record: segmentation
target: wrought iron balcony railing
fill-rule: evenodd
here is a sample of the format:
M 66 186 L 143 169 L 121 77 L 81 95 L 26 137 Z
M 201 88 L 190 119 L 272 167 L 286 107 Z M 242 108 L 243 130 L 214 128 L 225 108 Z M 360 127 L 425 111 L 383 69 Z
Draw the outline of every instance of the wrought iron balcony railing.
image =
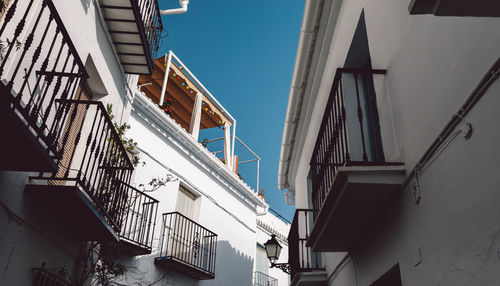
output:
M 385 70 L 375 70 L 351 69 L 339 68 L 336 73 L 332 89 L 326 107 L 310 163 L 312 186 L 312 199 L 314 210 L 319 211 L 325 198 L 333 184 L 337 171 L 339 167 L 352 166 L 399 165 L 401 163 L 390 163 L 385 161 L 382 146 L 378 113 L 373 78 L 374 74 L 385 74 Z
M 45 153 L 47 158 L 57 156 L 60 152 L 55 135 L 59 130 L 53 128 L 55 120 L 56 106 L 56 99 L 73 99 L 80 81 L 88 77 L 83 64 L 51 0 L 13 0 L 1 2 L 6 6 L 0 16 L 0 103 L 2 116 L 11 112 L 21 123 L 39 147 Z M 0 164 L 3 169 L 38 171 L 52 171 L 55 165 L 52 161 L 52 167 L 42 166 L 31 166 L 36 163 L 33 155 L 27 155 L 25 160 L 20 159 L 23 155 L 16 152 L 6 152 L 4 163 Z M 12 133 L 10 138 L 17 138 L 13 134 L 17 134 L 21 128 L 8 122 L 2 117 L 4 133 Z M 12 142 L 13 146 L 21 147 L 22 142 Z M 30 154 L 30 150 L 24 148 L 22 152 Z M 4 142 L 0 144 L 3 148 L 9 142 Z M 10 166 L 4 166 L 5 162 L 9 162 Z M 24 137 L 19 141 L 27 141 Z
M 134 255 L 138 255 L 151 253 L 153 238 L 158 207 L 158 201 L 145 193 L 125 183 L 120 182 L 125 188 L 126 195 L 125 196 L 126 199 L 125 212 L 122 223 L 119 248 Z
M 51 173 L 41 173 L 36 177 L 32 177 L 32 180 L 46 180 L 47 184 L 38 187 L 53 190 L 60 188 L 77 188 L 83 190 L 91 204 L 105 221 L 116 233 L 120 233 L 121 227 L 126 220 L 127 212 L 131 197 L 128 185 L 134 168 L 118 134 L 106 110 L 101 102 L 97 101 L 73 100 L 56 100 L 57 110 L 51 129 L 58 130 L 53 132 L 61 154 L 58 158 L 58 171 Z M 65 192 L 59 192 L 60 197 Z M 61 208 L 66 206 L 57 206 Z
M 321 263 L 321 256 L 319 252 L 314 252 L 311 248 L 306 246 L 313 220 L 313 210 L 309 209 L 297 209 L 294 216 L 291 226 L 288 238 L 289 262 L 291 273 L 291 281 L 297 273 L 304 272 L 319 271 L 323 270 Z
M 68 280 L 67 273 L 64 269 L 60 269 L 52 273 L 45 267 L 45 263 L 42 263 L 42 266 L 39 268 L 33 268 L 34 274 L 32 286 L 73 286 Z
M 144 30 L 149 53 L 152 62 L 157 57 L 157 53 L 161 43 L 161 35 L 163 28 L 159 7 L 157 0 L 133 0 L 137 1 L 138 9 L 139 9 L 142 21 L 142 26 Z
M 161 233 L 160 255 L 155 259 L 155 263 L 166 266 L 183 273 L 195 279 L 202 280 L 215 278 L 215 268 L 217 239 L 217 235 L 204 227 L 181 214 L 177 212 L 163 214 L 163 223 Z
M 99 0 L 101 10 L 109 32 L 123 68 L 126 73 L 137 74 L 153 74 L 153 62 L 156 57 L 161 43 L 163 27 L 158 2 L 157 0 L 125 0 L 121 1 L 111 0 Z
M 257 271 L 255 272 L 254 273 L 254 286 L 278 286 L 278 280 L 262 272 L 258 271 Z

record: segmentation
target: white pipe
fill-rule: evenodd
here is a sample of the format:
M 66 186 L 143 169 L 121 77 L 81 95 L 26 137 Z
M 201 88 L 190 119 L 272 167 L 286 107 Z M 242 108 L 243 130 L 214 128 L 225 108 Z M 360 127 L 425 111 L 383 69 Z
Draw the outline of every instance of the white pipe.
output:
M 165 10 L 160 10 L 160 15 L 166 15 L 181 14 L 186 13 L 188 9 L 189 0 L 179 0 L 179 5 L 180 3 L 181 8 Z
M 236 120 L 234 120 L 232 128 L 233 128 L 232 143 L 231 160 L 234 160 L 235 146 L 235 140 Z M 236 167 L 234 163 L 232 167 L 233 169 L 234 172 Z
M 311 68 L 312 54 L 317 35 L 317 30 L 316 25 L 319 20 L 321 13 L 320 7 L 324 1 L 307 0 L 305 6 L 298 46 L 295 62 L 288 102 L 283 133 L 278 170 L 278 186 L 280 190 L 287 188 L 293 187 L 288 180 L 288 175 L 291 157 L 293 150 L 295 141 L 294 139 L 300 114 L 300 103 L 304 96 L 305 86 L 310 68 Z
M 162 88 L 160 96 L 159 106 L 162 106 L 163 104 L 166 91 L 167 84 L 170 67 L 171 62 L 172 58 L 172 53 L 173 52 L 169 51 L 168 58 L 166 64 L 166 68 L 165 72 L 164 77 Z M 167 56 L 166 53 L 165 56 Z
M 257 193 L 259 193 L 259 177 L 260 161 L 260 157 L 257 161 L 257 179 L 256 177 L 257 184 L 257 188 L 256 186 L 257 190 L 256 188 Z

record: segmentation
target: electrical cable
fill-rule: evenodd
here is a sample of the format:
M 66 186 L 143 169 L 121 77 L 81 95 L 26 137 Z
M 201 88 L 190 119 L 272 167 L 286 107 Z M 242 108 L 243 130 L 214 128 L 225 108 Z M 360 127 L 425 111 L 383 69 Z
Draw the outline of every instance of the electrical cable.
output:
M 218 207 L 228 214 L 239 223 L 249 230 L 254 233 L 256 233 L 256 231 L 241 220 L 235 215 L 231 212 L 219 204 L 215 199 L 198 188 L 189 180 L 174 170 L 164 164 L 159 160 L 157 159 L 148 152 L 136 145 L 136 149 L 150 158 L 168 171 L 181 179 L 186 183 L 192 188 L 202 195 L 208 199 Z

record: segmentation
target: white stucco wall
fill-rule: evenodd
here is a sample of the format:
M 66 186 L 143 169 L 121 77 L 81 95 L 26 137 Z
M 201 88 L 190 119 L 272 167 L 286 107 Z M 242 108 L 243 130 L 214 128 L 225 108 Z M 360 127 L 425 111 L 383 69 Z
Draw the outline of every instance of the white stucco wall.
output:
M 41 204 L 28 196 L 23 191 L 29 175 L 39 175 L 35 173 L 0 171 L 0 285 L 32 285 L 32 268 L 39 267 L 45 261 L 48 268 L 65 267 L 68 271 L 72 272 L 82 244 L 80 240 L 68 231 L 67 227 L 63 224 Z M 93 0 L 53 0 L 55 5 L 84 65 L 90 55 L 96 67 L 95 71 L 89 72 L 92 79 L 97 78 L 104 84 L 107 94 L 100 94 L 94 98 L 105 103 L 112 103 L 116 122 L 125 122 L 130 111 L 130 105 L 125 84 L 125 80 L 129 79 L 131 86 L 135 84 L 136 78 L 127 76 L 122 72 L 110 42 L 106 36 L 105 27 L 100 21 Z M 99 87 L 90 85 L 91 90 Z M 38 5 L 41 1 L 37 0 L 34 5 Z M 27 55 L 34 53 L 32 48 Z M 27 26 L 33 23 L 29 22 Z
M 387 75 L 374 78 L 385 154 L 397 161 L 403 161 L 409 172 L 452 116 L 464 102 L 499 56 L 498 49 L 500 42 L 500 18 L 412 16 L 408 13 L 409 1 L 358 1 L 341 1 L 341 3 L 323 74 L 320 78 L 310 78 L 308 83 L 319 82 L 318 92 L 314 94 L 310 108 L 302 112 L 303 128 L 298 142 L 304 142 L 293 163 L 295 170 L 289 174 L 296 190 L 296 208 L 307 207 L 306 181 L 311 156 L 336 68 L 343 66 L 361 13 L 364 9 L 371 59 L 373 69 L 387 69 Z M 338 274 L 330 277 L 329 285 L 369 285 L 394 265 L 400 263 L 403 285 L 493 285 L 500 277 L 493 269 L 498 268 L 497 250 L 499 222 L 496 205 L 500 199 L 498 192 L 500 183 L 497 178 L 499 154 L 496 147 L 500 140 L 495 131 L 499 123 L 496 109 L 500 84 L 497 80 L 465 119 L 473 124 L 474 132 L 470 141 L 457 136 L 449 145 L 421 174 L 422 200 L 418 206 L 413 199 L 413 181 L 383 206 L 384 210 L 373 222 L 351 254 L 351 259 Z M 324 252 L 323 258 L 328 274 L 332 273 L 343 255 Z M 416 255 L 420 251 L 423 261 L 415 267 Z
M 288 263 L 288 243 L 287 239 L 290 228 L 290 224 L 286 223 L 276 216 L 269 211 L 264 215 L 257 216 L 257 220 L 266 225 L 268 227 L 257 226 L 257 243 L 263 245 L 270 239 L 272 234 L 280 233 L 280 237 L 276 237 L 283 248 L 282 248 L 279 260 L 277 263 Z M 278 286 L 285 286 L 289 285 L 289 275 L 277 268 L 270 268 L 268 275 L 278 280 Z M 267 227 L 271 228 L 272 230 L 271 232 Z
M 141 158 L 146 164 L 137 168 L 133 181 L 136 186 L 142 184 L 146 185 L 154 177 L 164 177 L 168 174 L 172 174 L 177 180 L 149 194 L 160 201 L 152 254 L 133 258 L 124 258 L 125 265 L 139 269 L 145 273 L 143 278 L 147 281 L 154 281 L 168 273 L 168 281 L 177 285 L 232 285 L 236 283 L 240 285 L 251 285 L 257 235 L 256 218 L 257 205 L 262 207 L 266 204 L 239 181 L 230 181 L 222 175 L 220 170 L 214 169 L 205 159 L 196 152 L 209 152 L 191 138 L 187 138 L 195 145 L 186 145 L 185 136 L 190 136 L 184 130 L 180 130 L 178 126 L 171 118 L 164 114 L 163 120 L 167 120 L 169 123 L 162 122 L 146 103 L 147 99 L 142 98 L 135 103 L 129 122 L 131 129 L 127 136 L 134 139 L 138 144 L 139 149 L 143 151 Z M 180 182 L 198 196 L 195 205 L 194 221 L 217 234 L 218 238 L 214 280 L 197 281 L 168 269 L 154 265 L 154 258 L 159 256 L 158 249 L 161 221 L 161 214 L 175 211 L 179 186 Z M 225 170 L 226 166 L 220 161 L 215 165 Z M 176 130 L 182 134 L 175 134 L 173 130 Z
M 104 84 L 106 94 L 96 94 L 95 99 L 103 102 L 106 107 L 106 103 L 112 103 L 116 121 L 121 123 L 126 122 L 131 107 L 130 102 L 132 94 L 126 86 L 128 76 L 124 74 L 120 64 L 115 50 L 111 40 L 108 36 L 106 24 L 100 15 L 99 5 L 98 0 L 53 0 L 54 4 L 58 10 L 68 32 L 84 64 L 88 61 L 88 57 L 91 57 L 96 70 L 88 70 L 90 77 L 98 77 Z M 90 85 L 90 89 L 95 90 L 103 87 Z M 129 85 L 132 87 L 136 85 L 136 80 Z

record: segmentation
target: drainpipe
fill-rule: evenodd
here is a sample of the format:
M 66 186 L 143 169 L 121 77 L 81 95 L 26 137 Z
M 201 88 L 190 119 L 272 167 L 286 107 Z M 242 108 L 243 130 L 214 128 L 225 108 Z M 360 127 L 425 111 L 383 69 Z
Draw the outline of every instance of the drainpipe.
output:
M 166 15 L 181 14 L 186 13 L 188 8 L 189 0 L 179 0 L 179 5 L 180 3 L 181 8 L 165 10 L 160 10 L 160 14 L 162 15 Z
M 295 142 L 295 137 L 300 114 L 300 110 L 303 98 L 307 80 L 310 71 L 313 54 L 317 37 L 317 33 L 324 0 L 319 1 L 313 0 L 307 0 L 305 6 L 297 52 L 295 62 L 288 102 L 283 133 L 278 171 L 278 186 L 280 190 L 293 188 L 288 180 L 288 176 L 291 158 Z

